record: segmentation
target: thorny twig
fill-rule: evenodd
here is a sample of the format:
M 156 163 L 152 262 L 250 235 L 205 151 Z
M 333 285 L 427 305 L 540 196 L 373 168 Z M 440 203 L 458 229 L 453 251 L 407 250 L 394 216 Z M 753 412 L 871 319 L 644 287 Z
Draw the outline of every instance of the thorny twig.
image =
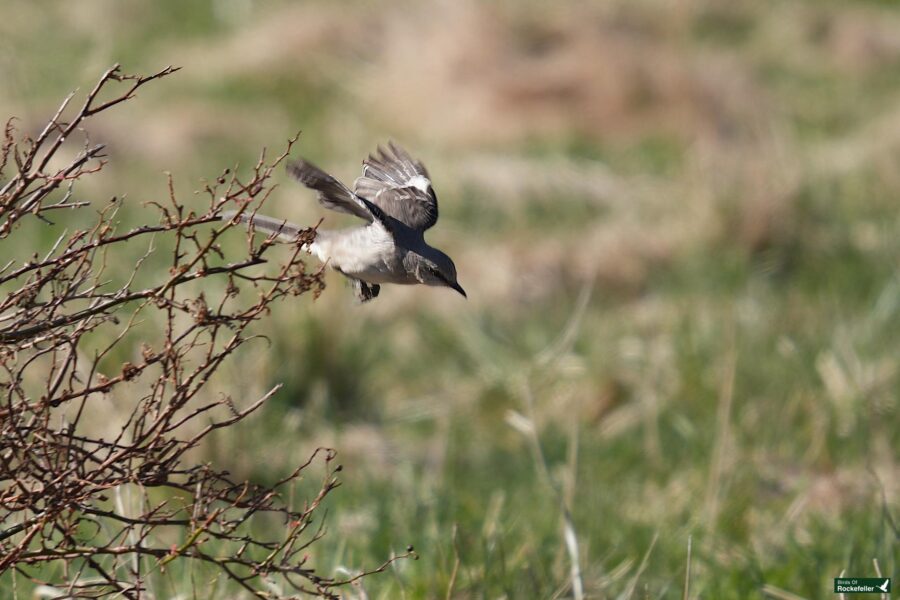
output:
M 271 193 L 270 176 L 291 150 L 295 137 L 282 154 L 268 161 L 264 152 L 245 180 L 228 170 L 204 188 L 209 203 L 198 213 L 179 201 L 170 184 L 168 198 L 145 205 L 157 213 L 157 223 L 117 232 L 115 219 L 122 202 L 116 199 L 98 210 L 92 227 L 59 234 L 43 253 L 0 263 L 0 483 L 0 573 L 10 570 L 65 591 L 66 597 L 143 596 L 148 578 L 183 560 L 208 565 L 256 597 L 273 599 L 272 577 L 282 580 L 277 589 L 336 597 L 335 587 L 355 582 L 320 576 L 307 563 L 307 551 L 325 533 L 321 522 L 313 528 L 313 514 L 338 484 L 333 450 L 318 449 L 308 461 L 270 487 L 239 481 L 208 464 L 192 464 L 185 454 L 216 429 L 233 425 L 258 409 L 277 389 L 242 407 L 227 396 L 212 400 L 201 394 L 209 379 L 241 346 L 254 338 L 249 326 L 266 317 L 277 301 L 322 289 L 321 272 L 306 272 L 300 247 L 315 237 L 314 227 L 303 232 L 286 255 L 262 267 L 274 240 L 248 237 L 245 253 L 230 257 L 219 242 L 232 223 L 218 220 L 223 208 L 256 211 Z M 73 158 L 63 160 L 62 148 L 71 145 L 88 120 L 132 98 L 139 89 L 178 70 L 170 67 L 148 76 L 128 76 L 116 66 L 104 73 L 72 118 L 64 117 L 75 95 L 69 95 L 37 137 L 17 139 L 13 119 L 6 124 L 0 149 L 0 243 L 9 249 L 36 248 L 19 226 L 28 216 L 49 223 L 46 213 L 57 209 L 89 210 L 89 202 L 73 199 L 73 185 L 104 167 L 103 146 L 85 143 Z M 314 461 L 324 464 L 325 472 L 318 493 L 301 508 L 287 505 L 281 492 L 302 478 Z M 86 422 L 92 405 L 112 399 L 130 406 L 125 418 L 103 437 Z M 148 249 L 133 262 L 133 272 L 117 284 L 108 257 L 129 256 L 140 242 Z M 158 336 L 141 344 L 140 359 L 118 359 L 132 346 L 140 323 L 158 323 Z M 277 537 L 265 539 L 248 527 L 252 517 L 264 513 L 282 520 Z M 126 489 L 142 495 L 141 507 L 125 515 L 109 497 Z M 170 252 L 168 271 L 162 278 L 137 276 L 163 252 Z M 4 182 L 4 168 L 14 173 Z

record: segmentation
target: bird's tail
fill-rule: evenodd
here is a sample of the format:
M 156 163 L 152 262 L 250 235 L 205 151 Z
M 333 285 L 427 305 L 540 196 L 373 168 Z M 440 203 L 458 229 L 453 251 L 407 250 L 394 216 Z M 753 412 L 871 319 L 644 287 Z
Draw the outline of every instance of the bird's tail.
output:
M 284 220 L 261 215 L 256 215 L 249 213 L 239 213 L 236 211 L 223 211 L 220 215 L 220 219 L 224 221 L 232 220 L 236 218 L 240 222 L 259 231 L 269 234 L 276 234 L 279 240 L 287 242 L 291 242 L 295 241 L 301 232 L 306 229 Z M 304 243 L 304 250 L 310 251 L 309 245 Z

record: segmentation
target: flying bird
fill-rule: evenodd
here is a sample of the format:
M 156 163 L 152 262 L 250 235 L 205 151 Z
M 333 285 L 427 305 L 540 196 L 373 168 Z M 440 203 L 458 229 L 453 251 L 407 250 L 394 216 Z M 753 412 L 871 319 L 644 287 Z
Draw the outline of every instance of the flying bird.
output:
M 438 203 L 428 172 L 421 162 L 414 159 L 400 146 L 389 141 L 387 151 L 379 146 L 377 151 L 364 160 L 362 176 L 357 178 L 352 192 L 348 187 L 307 160 L 301 159 L 287 165 L 289 175 L 305 186 L 316 191 L 319 202 L 326 208 L 356 216 L 365 221 L 365 225 L 347 229 L 318 231 L 314 240 L 305 249 L 349 279 L 359 300 L 364 303 L 378 296 L 382 284 L 421 284 L 451 288 L 465 297 L 466 293 L 458 282 L 455 264 L 445 253 L 429 245 L 424 238 L 424 232 L 435 224 L 438 218 Z M 259 230 L 272 234 L 285 241 L 294 241 L 302 228 L 286 221 L 270 217 L 226 211 L 222 215 L 223 220 L 236 219 Z

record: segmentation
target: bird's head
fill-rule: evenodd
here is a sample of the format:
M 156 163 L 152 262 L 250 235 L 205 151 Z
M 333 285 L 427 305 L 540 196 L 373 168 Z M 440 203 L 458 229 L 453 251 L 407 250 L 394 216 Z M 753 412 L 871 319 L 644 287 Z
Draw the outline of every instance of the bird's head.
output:
M 467 297 L 465 290 L 458 284 L 456 268 L 451 258 L 442 252 L 435 249 L 431 249 L 427 256 L 421 256 L 416 271 L 417 277 L 420 282 L 426 285 L 433 286 L 443 286 L 453 289 L 465 297 Z

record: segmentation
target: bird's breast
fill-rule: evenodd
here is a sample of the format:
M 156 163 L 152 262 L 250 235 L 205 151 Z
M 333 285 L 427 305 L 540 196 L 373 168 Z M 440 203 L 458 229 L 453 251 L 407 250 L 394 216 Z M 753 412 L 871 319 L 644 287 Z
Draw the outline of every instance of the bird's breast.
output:
M 347 275 L 373 284 L 390 283 L 407 283 L 408 276 L 403 268 L 402 259 L 397 247 L 389 233 L 379 226 L 371 226 L 348 230 L 321 232 L 316 241 L 315 253 L 319 259 Z

